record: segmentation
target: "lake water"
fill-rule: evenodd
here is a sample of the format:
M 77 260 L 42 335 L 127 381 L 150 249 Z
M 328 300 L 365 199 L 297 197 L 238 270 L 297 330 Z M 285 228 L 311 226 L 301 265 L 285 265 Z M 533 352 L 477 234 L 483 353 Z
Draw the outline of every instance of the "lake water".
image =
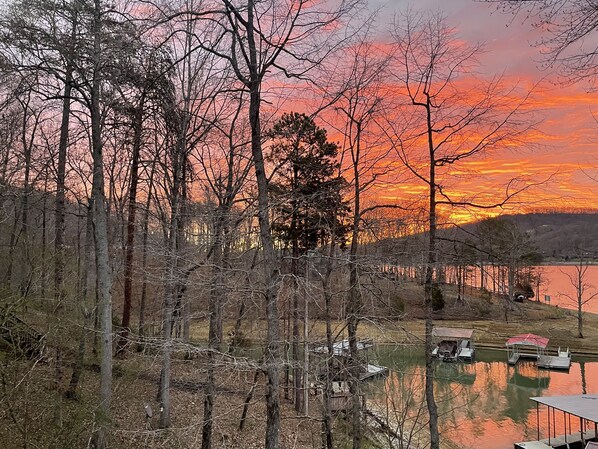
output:
M 577 310 L 577 302 L 576 281 L 577 273 L 575 265 L 545 265 L 534 267 L 534 271 L 540 274 L 541 278 L 540 286 L 534 285 L 534 291 L 541 302 L 545 302 L 546 296 L 550 296 L 550 304 L 564 308 Z M 591 265 L 584 267 L 585 271 L 583 282 L 585 290 L 583 296 L 584 300 L 596 295 L 596 298 L 590 300 L 584 305 L 583 309 L 587 312 L 598 313 L 598 265 Z M 470 267 L 466 284 L 475 287 L 480 287 L 479 267 Z M 506 278 L 501 281 L 497 280 L 498 291 L 507 291 Z M 489 274 L 485 285 L 492 287 L 492 274 Z
M 576 270 L 575 266 L 569 265 L 548 265 L 537 267 L 542 277 L 542 281 L 540 285 L 540 299 L 544 302 L 545 295 L 549 295 L 551 304 L 570 309 L 577 309 L 576 302 L 570 298 L 576 298 L 576 290 L 570 279 L 572 276 L 575 280 Z M 586 284 L 586 291 L 582 298 L 589 298 L 593 295 L 598 293 L 598 265 L 589 265 L 585 273 L 584 282 Z M 584 307 L 584 311 L 598 313 L 598 296 L 590 300 Z
M 514 442 L 533 440 L 537 438 L 537 415 L 535 403 L 529 397 L 591 393 L 598 391 L 598 361 L 573 360 L 570 372 L 538 370 L 534 363 L 523 362 L 514 367 L 507 365 L 505 352 L 485 350 L 477 350 L 475 363 L 448 363 L 436 362 L 435 392 L 440 416 L 441 438 L 450 440 L 463 449 L 511 449 Z M 378 347 L 378 362 L 392 369 L 388 377 L 369 384 L 368 404 L 387 416 L 397 425 L 402 422 L 407 430 L 414 426 L 419 408 L 423 406 L 424 364 L 423 352 L 414 348 L 387 347 Z M 546 411 L 540 408 L 540 426 L 542 434 L 547 436 Z M 563 433 L 563 420 L 561 416 L 557 420 L 557 433 Z

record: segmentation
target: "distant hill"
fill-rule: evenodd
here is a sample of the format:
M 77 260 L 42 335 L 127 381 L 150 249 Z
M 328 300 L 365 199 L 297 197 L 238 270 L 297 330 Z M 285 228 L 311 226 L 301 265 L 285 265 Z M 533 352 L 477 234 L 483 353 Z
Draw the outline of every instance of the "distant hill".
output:
M 527 232 L 545 259 L 560 260 L 568 260 L 575 257 L 580 249 L 598 260 L 598 213 L 531 213 L 526 214 L 502 216 L 518 225 L 521 230 Z
M 598 213 L 550 213 L 533 213 L 514 215 L 505 215 L 484 221 L 507 220 L 515 224 L 520 231 L 528 236 L 535 251 L 540 254 L 545 262 L 564 262 L 576 258 L 580 250 L 598 262 Z M 368 254 L 377 254 L 383 258 L 401 256 L 405 260 L 411 259 L 421 261 L 421 252 L 426 240 L 426 234 L 416 234 L 404 237 L 385 239 L 366 245 Z M 438 231 L 440 253 L 451 254 L 453 246 L 451 241 L 470 241 L 475 243 L 476 237 L 479 233 L 478 227 L 479 223 L 470 223 L 457 228 L 443 229 Z M 485 236 L 478 236 L 483 240 Z

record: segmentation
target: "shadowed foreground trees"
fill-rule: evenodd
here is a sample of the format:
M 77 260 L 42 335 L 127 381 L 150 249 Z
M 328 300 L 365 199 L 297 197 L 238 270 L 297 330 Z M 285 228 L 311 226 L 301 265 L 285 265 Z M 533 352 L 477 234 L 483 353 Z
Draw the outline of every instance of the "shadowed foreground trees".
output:
M 328 26 L 340 20 L 353 9 L 355 2 L 342 2 L 328 11 L 324 5 L 301 1 L 259 1 L 235 2 L 223 0 L 212 4 L 219 13 L 209 19 L 215 31 L 215 40 L 207 39 L 200 43 L 201 48 L 212 53 L 230 66 L 241 85 L 249 94 L 248 115 L 251 132 L 251 147 L 257 192 L 257 211 L 263 257 L 265 307 L 268 325 L 267 338 L 264 361 L 268 382 L 266 391 L 267 421 L 265 448 L 270 449 L 279 448 L 280 407 L 278 394 L 280 383 L 280 369 L 282 362 L 280 346 L 279 313 L 277 299 L 280 277 L 279 265 L 275 252 L 270 216 L 271 205 L 268 195 L 268 183 L 262 143 L 264 136 L 262 121 L 263 89 L 266 82 L 273 77 L 272 72 L 281 72 L 288 77 L 302 77 L 335 47 L 331 39 L 324 45 L 325 34 L 334 34 L 334 27 Z M 193 11 L 200 19 L 203 11 Z M 303 46 L 309 40 L 311 45 Z

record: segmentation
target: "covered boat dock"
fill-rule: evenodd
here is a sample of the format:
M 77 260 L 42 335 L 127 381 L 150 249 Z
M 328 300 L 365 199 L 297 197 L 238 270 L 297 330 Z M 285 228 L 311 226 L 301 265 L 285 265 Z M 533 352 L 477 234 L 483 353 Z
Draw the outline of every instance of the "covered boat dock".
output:
M 433 356 L 437 357 L 444 361 L 465 360 L 473 360 L 475 349 L 473 345 L 473 329 L 435 327 L 432 331 L 432 337 L 437 341 L 437 345 L 432 352 Z
M 539 368 L 569 370 L 571 362 L 571 355 L 568 347 L 564 352 L 559 348 L 556 355 L 550 355 L 545 352 L 550 339 L 533 334 L 528 333 L 515 336 L 510 338 L 506 343 L 508 354 L 508 364 L 514 365 L 522 358 L 535 359 Z
M 523 334 L 512 337 L 507 340 L 506 345 L 508 353 L 508 363 L 514 365 L 518 362 L 520 358 L 529 358 L 537 360 L 539 357 L 543 356 L 545 350 L 548 345 L 549 340 L 550 339 L 533 334 L 527 333 L 529 334 Z
M 537 440 L 513 444 L 515 449 L 585 449 L 588 442 L 595 442 L 598 431 L 598 394 L 583 394 L 579 395 L 544 397 L 531 397 L 530 399 L 536 402 L 537 424 Z M 540 405 L 547 406 L 547 414 L 546 418 L 548 437 L 541 440 L 540 425 L 541 421 L 540 414 Z M 562 426 L 565 434 L 557 435 L 557 426 Z M 578 432 L 573 432 L 574 428 Z

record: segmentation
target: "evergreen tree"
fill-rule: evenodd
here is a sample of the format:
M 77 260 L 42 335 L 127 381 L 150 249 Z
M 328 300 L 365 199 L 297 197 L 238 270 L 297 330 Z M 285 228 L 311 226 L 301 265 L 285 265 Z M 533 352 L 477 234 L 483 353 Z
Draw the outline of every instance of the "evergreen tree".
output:
M 279 239 L 291 245 L 293 249 L 293 257 L 298 257 L 310 250 L 328 243 L 334 229 L 334 235 L 343 242 L 344 230 L 342 219 L 347 209 L 341 197 L 341 190 L 345 181 L 338 174 L 339 166 L 337 160 L 338 144 L 328 141 L 326 130 L 317 126 L 313 119 L 304 114 L 294 112 L 283 115 L 270 131 L 269 136 L 272 140 L 270 159 L 277 165 L 270 187 L 270 193 L 277 215 L 273 224 L 273 231 Z
M 317 126 L 312 118 L 300 113 L 284 114 L 268 133 L 272 141 L 270 158 L 276 167 L 269 188 L 273 208 L 276 214 L 272 224 L 273 234 L 291 250 L 291 273 L 293 281 L 293 298 L 292 313 L 293 319 L 292 354 L 294 365 L 293 374 L 295 409 L 301 411 L 302 386 L 301 371 L 298 365 L 299 357 L 299 286 L 298 281 L 300 274 L 299 261 L 308 251 L 327 243 L 333 238 L 343 242 L 344 228 L 341 220 L 347 209 L 341 198 L 341 189 L 344 181 L 338 174 L 339 165 L 336 159 L 338 148 L 337 144 L 328 141 L 326 130 Z

